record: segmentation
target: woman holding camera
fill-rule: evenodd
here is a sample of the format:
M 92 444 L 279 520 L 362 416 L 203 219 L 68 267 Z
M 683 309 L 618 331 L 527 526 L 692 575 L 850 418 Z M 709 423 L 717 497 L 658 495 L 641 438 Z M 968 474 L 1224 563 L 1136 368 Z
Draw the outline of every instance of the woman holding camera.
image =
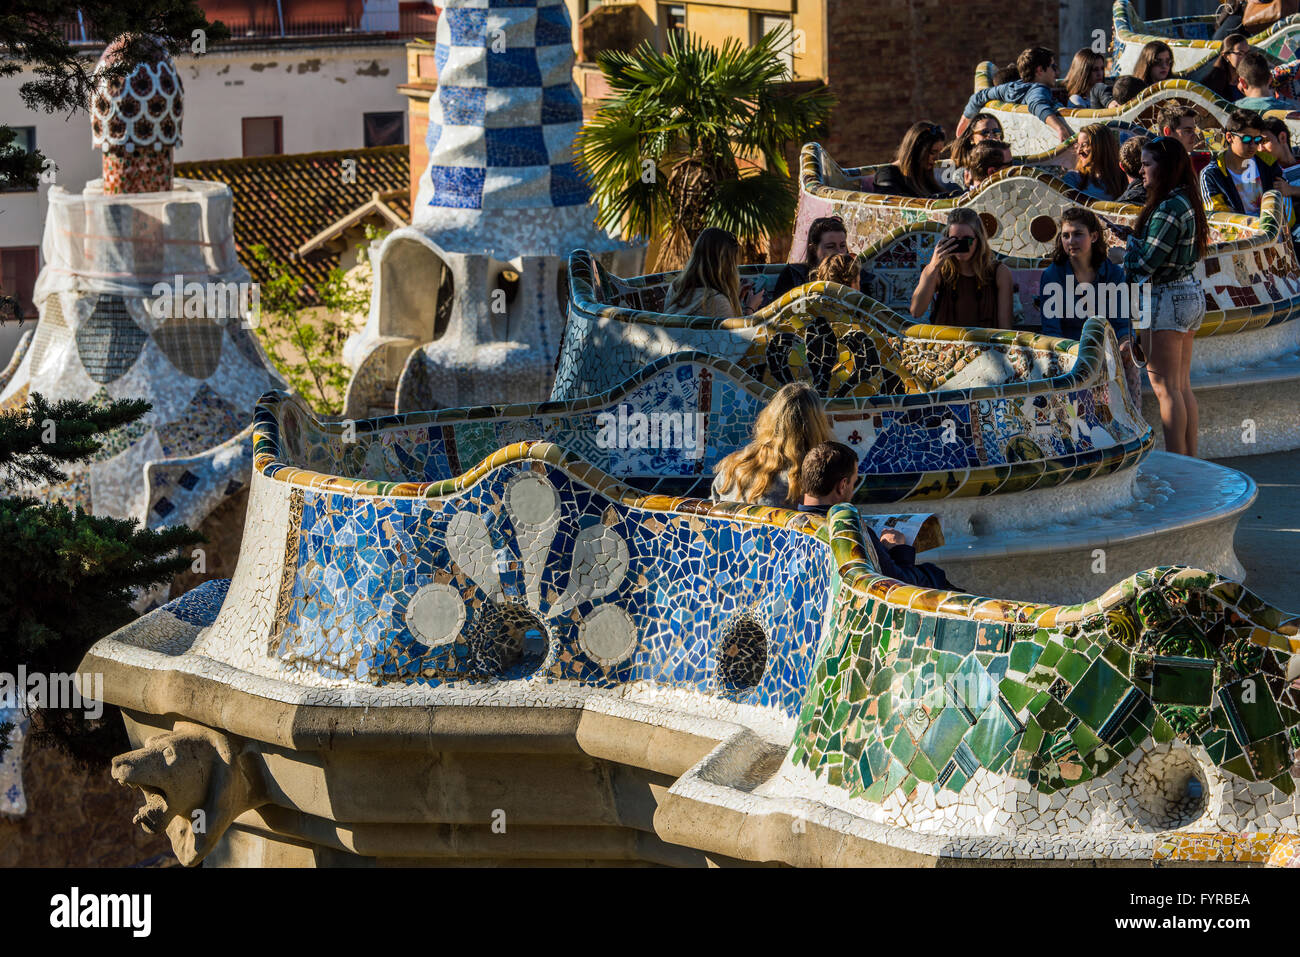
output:
M 991 249 L 979 214 L 969 208 L 956 208 L 949 214 L 945 231 L 931 259 L 922 272 L 911 302 L 911 315 L 919 320 L 929 312 L 929 323 L 939 325 L 1010 329 L 1012 324 L 1014 280 L 1010 269 L 996 260 Z

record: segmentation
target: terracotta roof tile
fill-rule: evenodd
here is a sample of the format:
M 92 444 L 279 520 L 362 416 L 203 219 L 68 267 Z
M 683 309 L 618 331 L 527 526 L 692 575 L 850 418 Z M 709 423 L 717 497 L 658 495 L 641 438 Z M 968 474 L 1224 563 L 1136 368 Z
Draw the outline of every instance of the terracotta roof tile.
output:
M 191 179 L 222 182 L 230 186 L 234 197 L 233 224 L 236 245 L 241 260 L 256 282 L 264 282 L 267 277 L 247 249 L 263 242 L 278 261 L 294 265 L 305 281 L 304 304 L 317 303 L 315 288 L 338 263 L 338 257 L 321 248 L 300 259 L 295 250 L 324 229 L 371 200 L 375 191 L 384 194 L 400 191 L 400 195 L 383 201 L 409 222 L 409 148 L 404 145 L 369 148 L 176 163 L 175 176 Z M 344 160 L 356 160 L 355 181 L 344 183 Z

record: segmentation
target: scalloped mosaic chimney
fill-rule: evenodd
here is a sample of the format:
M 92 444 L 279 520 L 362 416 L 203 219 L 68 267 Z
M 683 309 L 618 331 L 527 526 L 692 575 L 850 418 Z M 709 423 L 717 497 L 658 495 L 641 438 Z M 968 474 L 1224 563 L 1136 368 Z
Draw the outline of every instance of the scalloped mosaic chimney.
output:
M 172 58 L 160 41 L 152 40 L 154 54 L 123 77 L 104 78 L 103 71 L 117 63 L 131 38 L 125 35 L 116 39 L 106 47 L 95 69 L 99 81 L 91 101 L 92 145 L 102 151 L 103 192 L 111 194 L 169 191 L 172 187 L 174 148 L 182 144 L 183 85 Z
M 181 143 L 182 86 L 172 59 L 155 40 L 154 55 L 121 78 L 101 80 L 90 107 L 93 144 L 103 151 L 103 179 L 89 181 L 80 194 L 55 185 L 50 190 L 42 247 L 44 263 L 32 295 L 40 316 L 37 327 L 25 335 L 0 378 L 0 412 L 20 408 L 34 392 L 51 399 L 147 399 L 153 408 L 138 420 L 115 432 L 91 459 L 66 467 L 67 481 L 24 490 L 37 497 L 80 507 L 95 515 L 133 519 L 150 528 L 179 524 L 201 527 L 218 507 L 245 494 L 251 462 L 250 428 L 254 403 L 265 390 L 282 386 L 250 328 L 259 310 L 260 293 L 237 258 L 232 228 L 232 193 L 226 184 L 173 178 L 172 149 Z M 118 61 L 129 39 L 121 36 L 108 45 L 96 70 Z
M 439 86 L 429 101 L 428 163 L 421 177 L 410 228 L 393 232 L 375 254 L 376 278 L 370 321 L 344 352 L 356 372 L 347 405 L 347 415 L 503 401 L 540 401 L 548 396 L 564 323 L 566 256 L 577 248 L 589 249 L 609 267 L 639 272 L 645 248 L 629 246 L 597 227 L 589 191 L 574 162 L 573 141 L 583 121 L 581 97 L 572 76 L 571 22 L 563 0 L 449 0 L 439 16 L 435 52 Z

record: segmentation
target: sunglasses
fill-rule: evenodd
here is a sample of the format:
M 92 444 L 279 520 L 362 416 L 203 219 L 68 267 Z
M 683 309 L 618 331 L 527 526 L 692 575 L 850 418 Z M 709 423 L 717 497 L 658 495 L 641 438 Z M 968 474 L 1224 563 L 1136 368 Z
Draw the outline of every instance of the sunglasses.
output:
M 1244 135 L 1230 131 L 1225 134 L 1230 137 L 1236 136 L 1243 144 L 1261 144 L 1265 141 L 1265 137 L 1257 135 Z
M 946 139 L 946 135 L 943 127 L 936 125 L 931 125 L 927 131 L 929 135 L 942 139 Z
M 1003 129 L 999 126 L 991 126 L 982 128 L 971 131 L 973 136 L 990 136 L 1000 138 L 1003 134 Z

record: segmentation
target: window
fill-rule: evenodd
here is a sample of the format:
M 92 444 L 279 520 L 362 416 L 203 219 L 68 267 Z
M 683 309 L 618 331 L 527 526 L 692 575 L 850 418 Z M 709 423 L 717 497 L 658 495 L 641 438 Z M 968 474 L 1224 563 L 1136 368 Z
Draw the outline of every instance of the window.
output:
M 378 146 L 401 145 L 406 143 L 405 126 L 405 112 L 379 112 L 363 114 L 364 126 L 364 146 L 368 148 Z
M 37 314 L 32 298 L 35 283 L 39 269 L 38 248 L 34 247 L 0 247 L 0 290 L 5 295 L 18 297 L 21 313 L 24 318 L 34 318 Z
M 686 32 L 686 13 L 684 5 L 678 5 L 660 4 L 659 9 L 659 36 L 661 47 L 665 52 L 668 48 L 669 37 L 673 35 L 677 36 L 679 42 L 684 41 Z
M 10 144 L 9 150 L 20 150 L 29 155 L 36 151 L 36 129 L 33 125 L 26 127 L 12 127 L 15 135 Z M 34 192 L 35 187 L 20 186 L 0 186 L 0 192 Z
M 794 78 L 794 59 L 796 42 L 792 32 L 791 18 L 787 16 L 759 14 L 755 16 L 755 40 L 770 33 L 779 32 L 785 45 L 778 51 L 778 57 L 785 65 L 787 78 Z
M 242 132 L 243 156 L 254 156 L 275 155 L 283 152 L 282 129 L 282 117 L 255 117 L 242 119 Z

